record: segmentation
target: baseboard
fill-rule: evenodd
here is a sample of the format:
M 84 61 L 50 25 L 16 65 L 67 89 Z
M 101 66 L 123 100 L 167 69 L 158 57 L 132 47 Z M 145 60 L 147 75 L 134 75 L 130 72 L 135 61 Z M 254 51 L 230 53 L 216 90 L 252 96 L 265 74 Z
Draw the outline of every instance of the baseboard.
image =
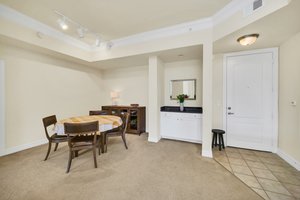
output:
M 204 157 L 213 158 L 212 151 L 213 150 L 202 150 L 202 156 Z
M 197 140 L 182 138 L 178 137 L 166 136 L 161 136 L 161 138 L 166 139 L 174 140 L 188 142 L 193 143 L 202 144 L 202 140 Z
M 283 151 L 279 148 L 277 150 L 277 155 L 281 157 L 281 158 L 287 162 L 292 166 L 298 170 L 299 172 L 300 170 L 300 162 L 298 161 L 294 158 Z
M 7 155 L 21 151 L 27 149 L 41 145 L 48 143 L 48 140 L 44 139 L 40 140 L 38 140 L 31 143 L 20 145 L 18 146 L 5 149 L 1 156 Z
M 161 137 L 161 136 L 156 137 L 158 136 L 156 136 L 152 137 L 154 136 L 151 137 L 150 133 L 148 137 L 148 142 L 152 142 L 156 143 L 160 141 Z

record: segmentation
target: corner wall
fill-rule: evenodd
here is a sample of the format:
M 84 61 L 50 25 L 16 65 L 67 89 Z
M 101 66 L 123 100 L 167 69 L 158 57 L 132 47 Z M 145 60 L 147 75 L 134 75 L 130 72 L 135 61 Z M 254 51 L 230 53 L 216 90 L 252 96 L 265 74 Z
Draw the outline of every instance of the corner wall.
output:
M 42 118 L 56 113 L 58 120 L 72 116 L 87 115 L 90 109 L 95 109 L 100 105 L 102 100 L 101 75 L 99 71 L 88 68 L 88 67 L 57 59 L 52 57 L 27 50 L 4 43 L 0 43 L 0 60 L 4 60 L 5 70 L 5 139 L 5 153 L 7 154 L 41 144 L 47 142 L 42 123 Z
M 300 59 L 299 55 L 300 49 L 300 33 L 299 33 L 292 37 L 280 46 L 280 56 L 279 79 L 279 153 L 288 158 L 293 162 L 298 166 L 298 170 L 300 170 Z M 295 101 L 298 105 L 293 106 L 291 101 Z
M 213 56 L 213 92 L 213 128 L 219 129 L 223 129 L 223 54 L 217 54 Z
M 4 154 L 5 150 L 5 72 L 4 63 L 1 59 L 0 62 L 0 155 Z

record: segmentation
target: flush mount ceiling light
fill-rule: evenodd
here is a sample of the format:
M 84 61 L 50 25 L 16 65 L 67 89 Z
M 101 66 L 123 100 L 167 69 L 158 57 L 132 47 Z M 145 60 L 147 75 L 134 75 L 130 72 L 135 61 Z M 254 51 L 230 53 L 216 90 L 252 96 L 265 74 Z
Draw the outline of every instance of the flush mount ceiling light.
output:
M 238 42 L 242 45 L 244 46 L 251 45 L 256 42 L 256 41 L 259 36 L 259 34 L 255 33 L 256 34 L 251 34 L 242 36 L 237 39 L 237 43 Z

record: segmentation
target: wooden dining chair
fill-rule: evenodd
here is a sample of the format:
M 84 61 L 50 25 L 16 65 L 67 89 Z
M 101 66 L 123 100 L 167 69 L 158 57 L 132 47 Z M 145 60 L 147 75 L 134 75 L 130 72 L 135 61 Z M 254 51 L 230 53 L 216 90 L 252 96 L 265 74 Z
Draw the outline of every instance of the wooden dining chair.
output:
M 47 160 L 51 150 L 52 143 L 55 143 L 55 146 L 54 151 L 56 151 L 58 147 L 58 144 L 62 142 L 67 142 L 68 139 L 66 135 L 57 135 L 57 133 L 55 133 L 50 136 L 48 132 L 48 127 L 53 125 L 54 126 L 57 122 L 56 115 L 51 115 L 53 116 L 49 116 L 42 119 L 45 131 L 46 136 L 48 140 L 48 150 L 46 156 L 44 160 L 46 161 Z
M 111 112 L 108 110 L 91 110 L 93 111 L 89 111 L 89 115 L 91 116 L 92 115 L 111 115 Z
M 103 132 L 104 138 L 104 152 L 107 152 L 107 149 L 108 137 L 121 136 L 122 139 L 125 147 L 127 150 L 128 148 L 126 141 L 126 132 L 128 124 L 129 117 L 129 113 L 125 112 L 122 113 L 118 115 L 122 120 L 122 125 L 120 127 L 110 130 Z
M 79 150 L 88 149 L 92 149 L 93 153 L 94 163 L 95 168 L 97 168 L 96 151 L 97 148 L 99 148 L 99 156 L 100 154 L 100 145 L 101 135 L 96 134 L 99 130 L 99 124 L 98 120 L 93 122 L 81 123 L 64 123 L 64 127 L 65 133 L 66 133 L 68 138 L 69 152 L 69 157 L 67 169 L 66 174 L 70 171 L 72 160 L 74 156 Z

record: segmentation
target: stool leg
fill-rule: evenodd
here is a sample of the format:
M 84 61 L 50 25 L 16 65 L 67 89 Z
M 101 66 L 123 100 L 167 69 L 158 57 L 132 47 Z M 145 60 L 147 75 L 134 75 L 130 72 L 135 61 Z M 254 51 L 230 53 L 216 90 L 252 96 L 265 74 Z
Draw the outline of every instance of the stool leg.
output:
M 221 134 L 219 134 L 219 151 L 221 151 Z
M 215 146 L 219 145 L 218 144 L 217 141 L 217 137 L 218 137 L 217 133 L 215 133 Z
M 212 149 L 214 146 L 215 132 L 214 134 L 213 132 L 212 143 Z
M 221 135 L 222 145 L 223 149 L 225 149 L 224 143 L 223 134 Z

